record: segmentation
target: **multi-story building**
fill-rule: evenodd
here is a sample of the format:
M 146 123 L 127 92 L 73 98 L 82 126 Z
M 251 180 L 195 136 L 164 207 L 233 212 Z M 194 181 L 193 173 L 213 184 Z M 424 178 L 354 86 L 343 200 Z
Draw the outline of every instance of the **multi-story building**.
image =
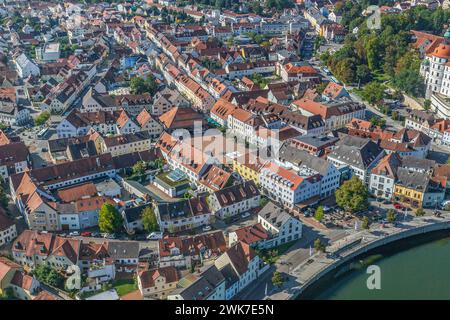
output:
M 447 97 L 450 97 L 450 67 L 446 64 L 450 59 L 450 30 L 447 30 L 444 37 L 444 41 L 437 46 L 432 52 L 427 55 L 422 63 L 420 72 L 425 79 L 426 89 L 426 95 L 429 99 L 435 93 L 441 94 Z
M 161 299 L 167 298 L 168 294 L 176 288 L 176 285 L 179 279 L 177 268 L 170 266 L 167 267 L 165 267 L 148 270 L 140 271 L 137 278 L 138 286 L 141 293 L 144 298 Z
M 11 242 L 13 239 L 17 237 L 17 234 L 16 225 L 12 219 L 11 219 L 7 216 L 5 211 L 1 208 L 0 209 L 0 247 L 7 243 Z
M 397 171 L 398 178 L 395 184 L 394 199 L 397 201 L 402 201 L 414 207 L 428 207 L 435 208 L 441 204 L 445 197 L 445 187 L 443 187 L 439 181 L 435 181 L 428 173 L 415 171 L 407 168 L 399 168 Z
M 51 267 L 66 271 L 68 267 L 78 264 L 79 253 L 81 244 L 81 241 L 76 239 L 62 237 L 49 233 L 43 233 L 36 231 L 26 230 L 20 234 L 14 242 L 11 250 L 15 262 L 28 267 L 32 268 L 38 265 L 48 264 Z
M 385 199 L 391 199 L 393 195 L 394 191 L 394 185 L 397 178 L 397 170 L 401 165 L 401 160 L 400 156 L 396 153 L 392 153 L 387 155 L 383 158 L 380 161 L 371 171 L 369 187 L 369 191 L 377 197 Z
M 365 115 L 365 105 L 352 101 L 344 101 L 334 100 L 326 102 L 318 102 L 305 98 L 303 98 L 295 101 L 290 105 L 299 111 L 303 114 L 308 116 L 315 115 L 320 115 L 326 124 L 326 130 L 333 130 L 345 127 L 353 118 L 364 119 Z
M 278 162 L 288 169 L 293 169 L 302 177 L 306 178 L 306 177 L 318 175 L 320 188 L 319 195 L 322 198 L 332 195 L 339 186 L 341 176 L 341 172 L 337 169 L 335 165 L 323 159 L 310 154 L 306 151 L 300 150 L 285 143 L 280 149 L 278 155 Z
M 4 145 L 0 145 L 0 178 L 1 176 L 5 182 L 10 175 L 23 172 L 28 169 L 29 152 L 27 148 L 24 143 L 20 142 L 14 142 Z
M 334 164 L 337 168 L 343 172 L 349 170 L 350 175 L 355 175 L 366 184 L 369 184 L 370 172 L 371 170 L 386 153 L 373 141 L 367 138 L 362 138 L 354 136 L 346 136 L 338 142 L 338 146 L 328 155 L 327 160 Z
M 231 217 L 248 211 L 258 206 L 259 207 L 260 193 L 256 185 L 253 181 L 245 181 L 244 183 L 231 186 L 222 189 L 215 192 L 209 196 L 208 201 L 212 211 L 218 218 L 223 219 Z
M 259 257 L 250 246 L 242 242 L 239 242 L 235 244 L 215 260 L 214 263 L 218 270 L 227 275 L 225 279 L 225 300 L 230 300 L 240 292 L 252 282 L 258 279 L 261 261 Z
M 297 173 L 293 168 L 287 169 L 278 165 L 274 162 L 267 162 L 261 170 L 260 180 L 260 184 L 263 191 L 268 197 L 289 207 L 293 207 L 297 203 L 307 200 L 320 195 L 320 174 L 308 171 L 303 173 Z

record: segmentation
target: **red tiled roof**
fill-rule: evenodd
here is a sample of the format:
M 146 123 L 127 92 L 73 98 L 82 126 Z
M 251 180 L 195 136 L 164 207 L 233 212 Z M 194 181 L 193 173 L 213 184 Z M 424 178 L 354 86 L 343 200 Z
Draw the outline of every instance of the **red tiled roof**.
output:
M 91 182 L 87 182 L 89 183 L 86 183 L 70 187 L 61 189 L 58 190 L 57 193 L 60 199 L 64 202 L 69 203 L 83 198 L 84 197 L 91 197 L 97 195 L 97 189 L 95 185 Z
M 179 280 L 178 272 L 176 268 L 172 266 L 166 266 L 168 267 L 163 267 L 155 269 L 143 271 L 139 273 L 139 277 L 141 282 L 142 287 L 145 289 L 150 288 L 155 286 L 155 281 L 160 277 L 165 277 L 165 284 L 176 282 Z
M 256 242 L 262 241 L 268 238 L 269 236 L 266 231 L 262 226 L 261 223 L 257 223 L 257 224 L 241 228 L 234 231 L 236 233 L 238 241 L 241 241 L 249 245 L 250 245 Z

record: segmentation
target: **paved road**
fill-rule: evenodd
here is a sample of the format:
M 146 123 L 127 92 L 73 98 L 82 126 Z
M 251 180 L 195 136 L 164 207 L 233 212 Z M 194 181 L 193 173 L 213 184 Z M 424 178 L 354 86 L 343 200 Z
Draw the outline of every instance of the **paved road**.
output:
M 265 296 L 266 286 L 267 288 L 267 293 L 270 295 L 280 290 L 280 289 L 273 286 L 271 279 L 274 271 L 278 271 L 288 278 L 283 287 L 287 288 L 296 286 L 295 279 L 288 274 L 297 266 L 310 258 L 310 247 L 313 247 L 313 241 L 319 237 L 327 241 L 332 241 L 345 235 L 348 231 L 340 230 L 318 230 L 306 225 L 303 225 L 303 233 L 302 238 L 291 247 L 288 252 L 280 257 L 276 264 L 272 265 L 264 274 L 259 277 L 257 281 L 252 282 L 249 286 L 239 293 L 234 299 L 237 300 L 262 300 Z

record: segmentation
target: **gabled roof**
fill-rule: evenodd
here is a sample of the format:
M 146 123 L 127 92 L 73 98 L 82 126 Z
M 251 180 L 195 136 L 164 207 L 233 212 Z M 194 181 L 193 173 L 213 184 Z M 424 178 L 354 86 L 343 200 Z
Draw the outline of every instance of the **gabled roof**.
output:
M 269 235 L 260 223 L 258 223 L 253 225 L 237 229 L 238 230 L 232 231 L 236 234 L 238 242 L 239 241 L 241 241 L 249 245 L 251 245 L 254 243 L 268 239 Z
M 217 199 L 222 207 L 226 207 L 245 200 L 250 199 L 260 194 L 258 189 L 254 181 L 250 180 L 243 183 L 224 188 L 215 192 L 214 191 L 214 195 Z
M 81 184 L 61 189 L 58 189 L 57 193 L 59 198 L 64 202 L 68 203 L 81 199 L 85 197 L 91 197 L 97 195 L 97 189 L 95 185 L 91 182 Z
M 202 175 L 199 181 L 201 183 L 215 191 L 223 189 L 231 178 L 231 173 L 228 172 L 222 169 L 215 165 L 211 165 L 205 174 Z
M 0 283 L 1 283 L 4 277 L 11 271 L 16 269 L 17 270 L 21 270 L 22 268 L 21 266 L 5 257 L 0 257 Z
M 372 174 L 383 175 L 389 177 L 393 179 L 396 179 L 397 175 L 397 170 L 401 165 L 401 160 L 400 156 L 396 153 L 392 153 L 387 155 L 383 158 L 380 161 L 372 170 Z
M 62 237 L 49 233 L 41 233 L 37 231 L 26 230 L 20 234 L 14 242 L 12 247 L 12 251 L 22 252 L 27 256 L 32 256 L 37 255 L 45 257 L 52 255 L 61 257 L 65 257 L 75 264 L 77 265 L 81 241 L 76 239 Z
M 345 163 L 363 170 L 367 169 L 380 154 L 380 153 L 385 152 L 378 145 L 369 139 L 352 136 L 346 136 L 340 140 L 337 147 L 328 157 L 330 157 Z
M 160 277 L 164 277 L 165 280 L 164 285 L 166 285 L 170 283 L 177 282 L 179 278 L 178 272 L 176 268 L 172 266 L 168 266 L 166 267 L 162 267 L 150 270 L 141 271 L 139 274 L 139 278 L 143 289 L 151 288 L 156 286 L 156 280 Z
M 215 115 L 223 120 L 227 120 L 228 116 L 234 112 L 234 110 L 238 109 L 239 107 L 226 100 L 222 98 L 219 98 L 212 108 L 210 112 L 210 113 Z
M 8 229 L 15 224 L 13 220 L 9 218 L 4 210 L 0 207 L 0 232 L 4 231 Z
M 238 242 L 228 249 L 225 254 L 226 254 L 228 258 L 230 263 L 233 267 L 233 268 L 239 275 L 243 275 L 248 269 L 248 264 L 257 256 L 254 250 L 247 244 L 243 242 Z
M 196 121 L 203 123 L 203 119 L 202 115 L 196 112 L 192 108 L 184 107 L 174 107 L 159 117 L 160 122 L 164 125 L 164 128 L 173 130 L 176 129 L 189 128 L 193 128 Z

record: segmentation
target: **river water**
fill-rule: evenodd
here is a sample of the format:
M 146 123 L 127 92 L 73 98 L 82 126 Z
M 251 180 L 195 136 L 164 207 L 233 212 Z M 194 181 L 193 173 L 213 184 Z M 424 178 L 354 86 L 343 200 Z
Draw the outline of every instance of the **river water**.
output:
M 351 270 L 337 277 L 327 279 L 325 284 L 322 284 L 320 289 L 311 296 L 315 299 L 332 299 L 337 300 L 360 299 L 369 300 L 386 299 L 390 300 L 401 299 L 443 299 L 450 300 L 450 238 L 447 233 L 442 239 L 410 239 L 408 244 L 403 244 L 403 248 L 379 252 L 375 252 L 368 256 L 352 262 Z M 380 269 L 381 289 L 368 290 L 367 285 L 367 280 L 370 275 L 365 272 L 368 265 L 378 265 Z

